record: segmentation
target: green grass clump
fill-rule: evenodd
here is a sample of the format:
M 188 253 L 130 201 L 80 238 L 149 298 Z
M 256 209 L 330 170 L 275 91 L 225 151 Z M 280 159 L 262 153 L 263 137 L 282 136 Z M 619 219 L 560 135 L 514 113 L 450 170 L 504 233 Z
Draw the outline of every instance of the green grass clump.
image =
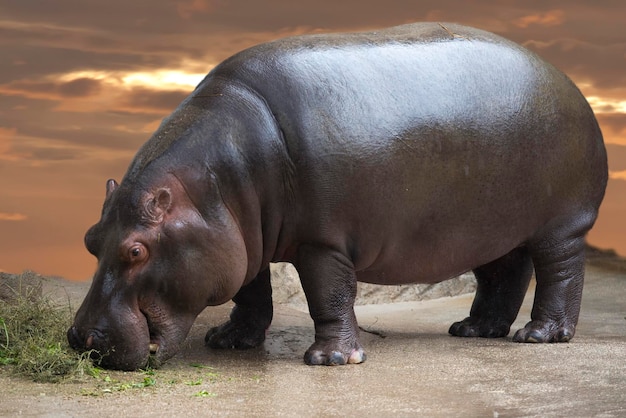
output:
M 69 306 L 60 306 L 52 302 L 49 297 L 41 294 L 41 278 L 30 271 L 18 276 L 2 273 L 0 280 L 4 295 L 0 302 L 0 366 L 10 367 L 17 374 L 39 382 L 57 382 L 64 379 L 93 374 L 94 367 L 89 357 L 89 353 L 79 354 L 70 348 L 66 338 L 66 332 L 72 322 L 72 313 Z

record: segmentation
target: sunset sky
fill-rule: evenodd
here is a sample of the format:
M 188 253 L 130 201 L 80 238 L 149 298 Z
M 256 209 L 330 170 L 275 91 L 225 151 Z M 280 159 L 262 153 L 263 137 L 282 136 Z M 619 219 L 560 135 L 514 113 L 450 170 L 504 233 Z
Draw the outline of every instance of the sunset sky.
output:
M 596 112 L 608 148 L 611 178 L 599 220 L 589 237 L 590 244 L 614 249 L 626 256 L 626 4 L 624 0 L 583 1 L 579 0 L 547 1 L 347 0 L 267 0 L 0 0 L 0 271 L 19 272 L 25 269 L 80 280 L 89 279 L 95 269 L 95 259 L 83 248 L 83 235 L 87 228 L 98 220 L 108 177 L 120 180 L 135 152 L 159 124 L 217 63 L 248 46 L 293 34 L 367 30 L 418 21 L 444 21 L 461 23 L 492 31 L 528 47 L 569 75 L 584 93 Z

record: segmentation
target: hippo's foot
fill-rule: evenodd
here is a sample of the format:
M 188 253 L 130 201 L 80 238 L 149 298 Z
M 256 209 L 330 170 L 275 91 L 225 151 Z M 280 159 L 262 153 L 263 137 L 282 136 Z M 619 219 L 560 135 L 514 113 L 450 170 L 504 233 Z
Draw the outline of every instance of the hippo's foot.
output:
M 366 355 L 363 349 L 358 342 L 351 344 L 343 345 L 336 341 L 325 341 L 320 343 L 316 342 L 305 352 L 304 360 L 307 365 L 330 365 L 328 366 L 351 364 L 358 364 L 366 361 Z
M 524 328 L 517 331 L 512 340 L 516 342 L 535 343 L 569 342 L 573 337 L 575 332 L 575 328 L 573 325 L 567 326 L 562 326 L 552 321 L 534 320 L 527 324 Z
M 495 338 L 505 337 L 510 332 L 510 324 L 505 321 L 489 318 L 476 318 L 470 316 L 461 321 L 453 323 L 449 329 L 449 334 L 460 337 L 472 337 Z
M 237 322 L 230 320 L 219 326 L 211 328 L 207 333 L 205 337 L 205 344 L 211 348 L 222 349 L 248 349 L 257 347 L 263 343 L 266 337 L 266 329 L 256 327 L 251 324 Z
M 226 348 L 247 349 L 258 347 L 263 343 L 266 337 L 266 332 L 271 323 L 273 314 L 269 268 L 266 268 L 252 281 L 247 286 L 242 287 L 233 299 L 235 303 L 230 315 L 230 320 L 216 327 L 209 329 L 205 337 L 205 344 L 211 348 L 226 349 Z

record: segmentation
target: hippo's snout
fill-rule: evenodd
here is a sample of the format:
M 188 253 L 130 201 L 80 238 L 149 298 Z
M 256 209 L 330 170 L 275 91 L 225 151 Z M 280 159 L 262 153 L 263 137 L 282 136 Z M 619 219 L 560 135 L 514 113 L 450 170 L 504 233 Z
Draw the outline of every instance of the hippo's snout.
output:
M 77 326 L 74 325 L 67 330 L 67 338 L 70 345 L 73 349 L 79 352 L 91 351 L 89 357 L 102 367 L 123 370 L 133 370 L 145 366 L 148 362 L 149 355 L 156 355 L 160 350 L 159 344 L 151 343 L 148 349 L 147 345 L 144 349 L 134 344 L 128 345 L 112 340 L 109 336 L 101 331 L 94 329 L 90 329 L 82 333 Z

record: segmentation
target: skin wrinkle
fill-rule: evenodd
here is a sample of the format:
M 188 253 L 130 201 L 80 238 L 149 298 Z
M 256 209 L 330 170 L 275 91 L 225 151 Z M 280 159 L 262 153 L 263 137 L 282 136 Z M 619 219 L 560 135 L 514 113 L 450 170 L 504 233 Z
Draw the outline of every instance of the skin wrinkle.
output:
M 192 203 L 195 208 L 199 213 L 199 204 L 189 192 L 188 188 L 182 180 L 177 174 L 174 170 L 169 171 L 169 172 L 172 176 L 176 178 L 187 196 Z
M 237 217 L 226 200 L 225 200 L 220 186 L 219 185 L 216 176 L 216 180 L 215 182 L 217 189 L 217 191 L 224 206 L 227 210 L 230 216 L 234 221 L 241 237 L 245 237 L 244 232 Z M 245 241 L 244 240 L 244 245 L 245 253 L 248 254 L 248 249 L 247 249 Z
M 283 194 L 286 198 L 283 204 L 287 207 L 294 207 L 293 201 L 295 198 L 294 188 L 292 184 L 296 177 L 295 170 L 295 165 L 291 157 L 289 150 L 289 144 L 285 138 L 284 132 L 277 119 L 275 114 L 266 100 L 251 84 L 238 80 L 226 79 L 218 76 L 214 79 L 226 81 L 241 88 L 250 93 L 268 110 L 272 118 L 273 127 L 276 131 L 281 142 L 282 147 L 276 147 L 275 155 L 280 154 L 283 158 L 278 159 L 282 163 L 280 172 L 283 173 L 282 180 L 283 188 L 285 192 Z M 246 153 L 243 152 L 239 144 L 235 142 L 235 147 L 241 159 L 249 162 L 245 167 L 249 167 L 256 162 L 250 160 Z M 262 201 L 262 197 L 258 194 L 259 190 L 255 189 L 258 201 Z M 247 171 L 248 178 L 251 178 L 249 171 Z

